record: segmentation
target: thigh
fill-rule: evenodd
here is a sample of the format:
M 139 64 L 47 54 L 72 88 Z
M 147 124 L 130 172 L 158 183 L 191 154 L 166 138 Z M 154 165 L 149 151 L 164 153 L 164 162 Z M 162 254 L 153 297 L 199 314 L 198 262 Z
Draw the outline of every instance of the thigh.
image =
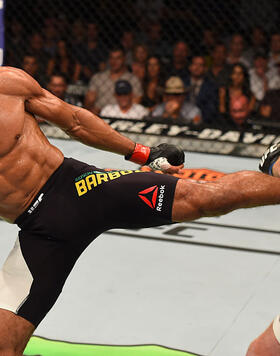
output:
M 80 247 L 64 241 L 55 239 L 53 237 L 22 231 L 21 231 L 13 249 L 9 255 L 0 272 L 0 308 L 10 311 L 37 327 L 37 326 L 51 308 L 57 299 L 70 272 L 83 249 Z
M 34 330 L 34 326 L 28 321 L 20 317 L 9 311 L 0 308 L 0 354 L 4 354 L 13 351 L 20 355 L 22 354 Z
M 122 175 L 118 178 L 103 184 L 103 189 L 99 197 L 102 215 L 101 219 L 106 228 L 139 228 L 155 226 L 172 223 L 172 209 L 175 191 L 178 178 L 168 175 L 160 174 L 151 172 L 127 171 L 127 174 Z M 100 204 L 97 200 L 97 206 Z

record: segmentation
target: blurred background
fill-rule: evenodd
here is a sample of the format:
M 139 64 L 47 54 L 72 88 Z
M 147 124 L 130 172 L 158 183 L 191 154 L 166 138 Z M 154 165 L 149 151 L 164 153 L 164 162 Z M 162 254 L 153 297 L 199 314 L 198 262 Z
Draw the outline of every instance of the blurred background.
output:
M 279 1 L 249 0 L 171 0 L 97 1 L 83 0 L 78 1 L 54 0 L 13 0 L 0 3 L 5 7 L 3 20 L 4 64 L 24 69 L 42 85 L 67 102 L 84 107 L 104 117 L 142 120 L 170 125 L 189 125 L 198 131 L 203 127 L 214 127 L 224 130 L 251 131 L 278 134 L 280 125 L 280 50 Z

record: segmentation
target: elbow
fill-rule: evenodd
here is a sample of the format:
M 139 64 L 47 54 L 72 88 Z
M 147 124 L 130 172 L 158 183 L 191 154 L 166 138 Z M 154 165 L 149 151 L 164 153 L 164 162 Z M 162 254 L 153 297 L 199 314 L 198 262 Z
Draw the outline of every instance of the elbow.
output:
M 78 111 L 73 110 L 72 119 L 68 127 L 64 130 L 70 137 L 74 137 L 75 138 L 79 137 L 79 133 L 81 129 L 81 124 L 78 115 Z

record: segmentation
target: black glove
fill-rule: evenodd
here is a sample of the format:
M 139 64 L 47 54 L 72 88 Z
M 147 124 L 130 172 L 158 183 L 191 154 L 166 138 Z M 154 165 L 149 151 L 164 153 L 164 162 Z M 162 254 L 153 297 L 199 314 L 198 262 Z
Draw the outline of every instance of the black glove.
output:
M 163 143 L 156 147 L 148 147 L 140 144 L 136 144 L 133 153 L 129 155 L 125 156 L 125 159 L 141 165 L 150 165 L 152 169 L 166 169 L 166 165 L 168 160 L 169 165 L 178 166 L 184 163 L 184 151 L 180 148 L 174 145 Z
M 277 143 L 272 145 L 264 152 L 264 153 L 261 158 L 261 160 L 259 164 L 259 169 L 264 173 L 266 173 L 272 175 L 272 168 L 274 164 L 280 155 L 280 142 Z

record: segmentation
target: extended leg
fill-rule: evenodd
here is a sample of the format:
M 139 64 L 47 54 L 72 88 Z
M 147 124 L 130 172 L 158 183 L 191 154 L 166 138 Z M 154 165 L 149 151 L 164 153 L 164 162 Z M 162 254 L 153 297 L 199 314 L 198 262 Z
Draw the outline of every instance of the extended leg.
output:
M 216 216 L 225 214 L 236 209 L 253 207 L 267 205 L 280 204 L 280 179 L 261 173 L 253 171 L 241 171 L 223 177 L 215 182 L 201 184 L 182 179 L 177 184 L 172 214 L 173 221 L 187 221 L 197 219 L 206 216 Z
M 0 356 L 20 356 L 22 355 L 27 343 L 31 336 L 34 330 L 34 327 L 31 323 L 24 319 L 7 310 L 0 309 Z

